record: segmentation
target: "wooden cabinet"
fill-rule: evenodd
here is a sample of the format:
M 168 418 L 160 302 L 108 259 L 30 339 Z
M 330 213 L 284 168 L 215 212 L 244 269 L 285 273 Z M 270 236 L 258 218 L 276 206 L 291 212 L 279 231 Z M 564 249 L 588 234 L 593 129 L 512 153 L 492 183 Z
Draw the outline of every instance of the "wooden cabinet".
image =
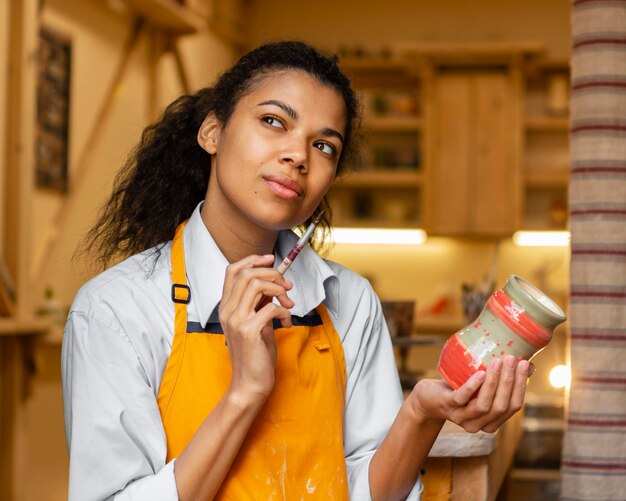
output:
M 521 229 L 556 229 L 565 227 L 568 160 L 568 69 L 566 64 L 540 62 L 541 47 L 534 44 L 420 44 L 400 48 L 386 59 L 364 57 L 343 60 L 342 67 L 350 76 L 363 101 L 364 117 L 363 157 L 355 172 L 337 181 L 330 194 L 338 226 L 420 226 L 433 235 L 503 237 Z
M 538 61 L 527 65 L 524 72 L 525 77 L 524 86 L 523 159 L 522 171 L 523 187 L 523 201 L 521 226 L 525 229 L 545 230 L 565 229 L 567 222 L 567 198 L 569 175 L 569 67 L 568 61 Z
M 463 70 L 442 71 L 434 76 L 432 94 L 432 116 L 429 121 L 430 130 L 428 180 L 429 190 L 429 217 L 428 226 L 435 233 L 449 235 L 510 235 L 516 227 L 519 206 L 518 127 L 515 120 L 516 95 L 513 77 L 505 70 Z
M 348 59 L 342 62 L 342 67 L 351 77 L 359 95 L 363 109 L 363 138 L 361 146 L 361 155 L 357 165 L 349 167 L 349 172 L 337 181 L 330 194 L 336 224 L 343 226 L 415 227 L 423 225 L 423 201 L 422 144 L 421 81 L 415 65 L 389 57 L 384 59 L 352 60 Z

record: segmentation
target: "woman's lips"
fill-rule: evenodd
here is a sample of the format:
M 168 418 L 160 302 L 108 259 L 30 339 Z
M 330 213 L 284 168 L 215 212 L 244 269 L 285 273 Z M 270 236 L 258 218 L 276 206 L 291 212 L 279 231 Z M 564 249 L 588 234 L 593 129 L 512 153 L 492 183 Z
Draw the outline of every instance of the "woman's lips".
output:
M 296 200 L 302 196 L 303 191 L 299 183 L 285 176 L 277 175 L 273 176 L 265 176 L 263 179 L 273 193 L 285 200 Z

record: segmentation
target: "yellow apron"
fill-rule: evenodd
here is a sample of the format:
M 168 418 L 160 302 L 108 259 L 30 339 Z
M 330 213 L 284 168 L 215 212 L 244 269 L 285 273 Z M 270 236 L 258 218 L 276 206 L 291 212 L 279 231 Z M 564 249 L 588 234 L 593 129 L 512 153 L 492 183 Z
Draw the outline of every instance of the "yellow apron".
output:
M 327 499 L 340 500 L 349 498 L 343 444 L 343 423 L 345 400 L 346 372 L 342 346 L 325 306 L 320 304 L 314 315 L 293 318 L 294 327 L 287 329 L 274 324 L 277 347 L 276 376 L 274 389 L 255 420 L 215 499 L 247 500 L 252 499 Z M 192 296 L 186 281 L 183 246 L 183 230 L 186 222 L 178 227 L 172 246 L 172 298 L 175 304 L 175 326 L 172 349 L 159 391 L 158 402 L 167 439 L 167 461 L 180 455 L 204 420 L 229 388 L 232 375 L 228 350 L 219 324 L 208 324 L 204 330 L 199 323 L 187 323 L 187 304 Z

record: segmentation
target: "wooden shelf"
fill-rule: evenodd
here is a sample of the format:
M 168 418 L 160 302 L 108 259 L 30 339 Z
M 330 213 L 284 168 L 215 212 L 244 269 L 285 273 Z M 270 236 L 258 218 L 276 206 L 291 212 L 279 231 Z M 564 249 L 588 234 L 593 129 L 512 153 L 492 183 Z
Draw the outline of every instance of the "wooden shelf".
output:
M 406 131 L 410 132 L 419 131 L 422 127 L 423 123 L 420 117 L 406 116 L 369 116 L 364 118 L 363 123 L 363 127 L 371 131 Z
M 342 69 L 349 72 L 356 71 L 373 71 L 377 72 L 392 71 L 406 71 L 409 67 L 406 62 L 399 58 L 390 57 L 386 58 L 379 56 L 365 56 L 361 57 L 351 56 L 346 56 L 344 57 L 340 57 L 340 65 Z
M 414 332 L 418 334 L 437 334 L 450 336 L 468 324 L 462 317 L 446 315 L 435 316 L 427 315 L 418 315 L 415 320 L 414 325 Z
M 334 187 L 341 188 L 413 188 L 419 185 L 423 182 L 423 178 L 422 173 L 414 170 L 390 169 L 379 168 L 366 171 L 355 172 L 347 175 L 336 182 Z
M 339 63 L 342 69 L 348 74 L 353 81 L 356 88 L 362 89 L 373 88 L 393 89 L 394 88 L 415 88 L 418 84 L 418 70 L 415 64 L 399 58 L 367 57 L 368 56 L 358 57 L 349 56 L 340 58 Z
M 553 131 L 557 132 L 560 131 L 567 132 L 569 129 L 569 117 L 560 117 L 542 116 L 538 115 L 536 116 L 530 116 L 525 118 L 525 126 L 528 131 Z
M 536 60 L 526 62 L 525 67 L 525 71 L 530 79 L 537 78 L 548 73 L 570 73 L 570 62 L 566 59 L 547 59 L 541 58 Z
M 559 469 L 548 469 L 526 468 L 515 468 L 510 471 L 511 478 L 515 480 L 536 481 L 558 481 L 561 477 Z
M 525 184 L 527 187 L 536 188 L 565 187 L 567 186 L 569 179 L 569 171 L 566 169 L 553 169 L 547 168 L 543 169 L 533 168 L 525 172 Z
M 47 333 L 51 326 L 50 321 L 45 319 L 33 318 L 20 319 L 13 317 L 4 317 L 0 319 L 0 336 L 18 336 L 39 335 Z
M 415 335 L 402 337 L 392 337 L 392 344 L 400 348 L 410 348 L 416 346 L 427 346 L 442 345 L 446 338 L 441 335 L 434 335 L 419 334 Z
M 423 226 L 417 221 L 402 220 L 402 221 L 379 218 L 352 218 L 336 217 L 334 224 L 335 227 L 373 228 L 398 229 L 419 229 Z
M 129 9 L 145 19 L 148 23 L 158 27 L 174 34 L 189 34 L 194 33 L 200 30 L 206 25 L 206 21 L 200 16 L 184 6 L 172 0 L 124 0 Z
M 567 229 L 567 224 L 555 224 L 542 218 L 541 219 L 534 217 L 526 217 L 521 225 L 520 230 L 531 231 L 563 231 Z

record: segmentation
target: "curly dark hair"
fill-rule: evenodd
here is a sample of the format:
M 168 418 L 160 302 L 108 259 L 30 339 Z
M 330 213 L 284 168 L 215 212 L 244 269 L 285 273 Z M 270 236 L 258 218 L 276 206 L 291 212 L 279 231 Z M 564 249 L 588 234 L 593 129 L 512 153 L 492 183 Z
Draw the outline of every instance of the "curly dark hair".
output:
M 191 216 L 198 203 L 204 199 L 208 185 L 211 162 L 209 154 L 197 144 L 197 132 L 208 114 L 212 111 L 223 125 L 227 124 L 239 100 L 249 92 L 265 77 L 274 71 L 291 70 L 303 71 L 338 91 L 344 100 L 346 111 L 346 127 L 342 152 L 338 161 L 337 174 L 341 173 L 355 152 L 354 135 L 359 125 L 358 102 L 349 80 L 339 68 L 337 56 L 326 56 L 306 43 L 299 41 L 282 41 L 263 45 L 245 54 L 232 68 L 221 75 L 213 87 L 202 89 L 194 94 L 181 96 L 168 106 L 161 117 L 145 129 L 140 140 L 115 178 L 112 194 L 101 210 L 96 223 L 88 233 L 81 247 L 83 253 L 94 253 L 99 263 L 105 267 L 117 258 L 125 257 L 155 247 L 158 257 L 161 246 L 172 239 L 178 225 Z M 307 226 L 321 210 L 325 211 L 320 226 L 324 235 L 329 230 L 332 218 L 330 207 L 325 197 L 312 216 L 300 226 Z M 316 249 L 320 243 L 312 241 Z

